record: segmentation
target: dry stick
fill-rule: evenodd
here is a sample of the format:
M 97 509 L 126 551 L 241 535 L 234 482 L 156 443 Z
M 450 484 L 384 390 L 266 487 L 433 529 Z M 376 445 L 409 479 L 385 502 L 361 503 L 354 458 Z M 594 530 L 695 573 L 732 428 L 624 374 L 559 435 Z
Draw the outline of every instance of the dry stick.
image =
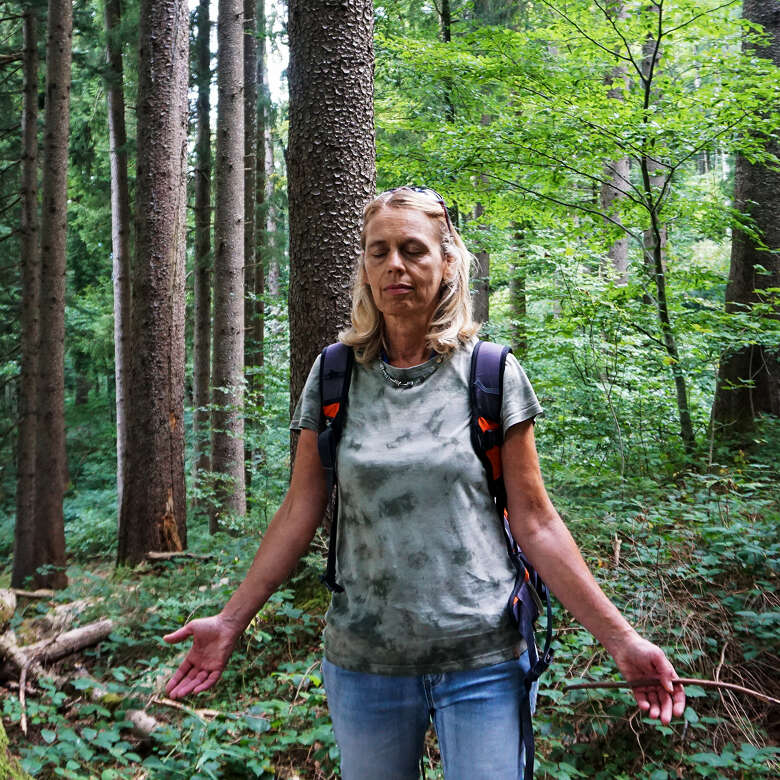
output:
M 202 720 L 206 717 L 211 717 L 213 718 L 225 715 L 226 714 L 218 710 L 208 709 L 194 709 L 167 698 L 154 696 L 150 698 L 150 703 L 154 703 L 174 708 L 195 716 Z
M 671 682 L 686 685 L 698 685 L 702 687 L 721 688 L 753 696 L 773 704 L 780 705 L 780 700 L 758 691 L 738 685 L 714 680 L 707 680 L 692 678 L 676 678 Z M 644 678 L 629 682 L 625 681 L 606 681 L 571 684 L 564 687 L 564 692 L 577 689 L 620 688 L 634 688 L 659 685 L 660 680 L 652 678 Z
M 28 668 L 33 662 L 35 658 L 31 657 L 24 664 L 21 669 L 19 683 L 19 698 L 21 710 L 20 725 L 23 734 L 27 736 L 26 696 L 26 681 Z
M 174 560 L 178 558 L 182 558 L 200 560 L 208 560 L 213 559 L 214 555 L 210 554 L 197 554 L 185 551 L 164 552 L 150 551 L 146 553 L 146 559 L 152 562 L 157 561 L 163 561 Z

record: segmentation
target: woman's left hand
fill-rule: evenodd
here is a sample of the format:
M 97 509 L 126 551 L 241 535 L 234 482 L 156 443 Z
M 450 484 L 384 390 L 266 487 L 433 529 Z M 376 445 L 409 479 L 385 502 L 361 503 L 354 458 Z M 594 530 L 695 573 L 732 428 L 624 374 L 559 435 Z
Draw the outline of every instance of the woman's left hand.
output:
M 644 679 L 658 679 L 658 684 L 632 688 L 633 693 L 639 707 L 652 719 L 659 719 L 666 726 L 673 717 L 681 717 L 685 708 L 685 693 L 682 684 L 673 682 L 677 679 L 677 674 L 662 649 L 636 634 L 623 640 L 611 653 L 622 675 L 628 682 Z

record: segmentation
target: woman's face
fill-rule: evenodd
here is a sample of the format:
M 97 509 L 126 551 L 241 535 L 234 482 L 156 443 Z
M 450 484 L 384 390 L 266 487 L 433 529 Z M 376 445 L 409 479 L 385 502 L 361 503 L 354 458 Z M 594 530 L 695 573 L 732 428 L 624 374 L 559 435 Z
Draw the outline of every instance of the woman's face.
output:
M 375 213 L 367 224 L 365 230 L 364 270 L 375 304 L 385 317 L 411 317 L 429 322 L 439 302 L 442 280 L 449 278 L 453 269 L 452 259 L 442 254 L 439 223 L 416 209 L 385 207 Z

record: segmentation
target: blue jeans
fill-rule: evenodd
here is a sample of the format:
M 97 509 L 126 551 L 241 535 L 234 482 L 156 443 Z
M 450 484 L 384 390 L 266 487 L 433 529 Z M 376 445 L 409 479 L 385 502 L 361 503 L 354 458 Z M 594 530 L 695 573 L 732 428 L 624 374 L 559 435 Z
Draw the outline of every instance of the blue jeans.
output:
M 387 676 L 349 671 L 323 660 L 323 674 L 335 736 L 341 752 L 341 780 L 417 780 L 426 731 L 432 718 L 438 738 L 446 780 L 517 780 L 523 778 L 524 762 L 520 716 L 520 699 L 525 696 L 524 675 L 530 666 L 526 652 L 519 659 L 473 670 L 411 676 Z M 536 688 L 536 682 L 531 689 L 532 711 L 535 706 Z

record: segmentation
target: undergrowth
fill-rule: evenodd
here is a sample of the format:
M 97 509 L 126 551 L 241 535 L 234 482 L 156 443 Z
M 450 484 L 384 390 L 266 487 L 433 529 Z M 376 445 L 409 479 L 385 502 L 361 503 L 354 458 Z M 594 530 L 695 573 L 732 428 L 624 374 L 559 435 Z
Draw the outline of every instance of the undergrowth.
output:
M 73 688 L 64 691 L 43 680 L 27 698 L 28 736 L 21 734 L 18 690 L 4 689 L 2 712 L 12 750 L 33 777 L 111 780 L 115 778 L 305 778 L 315 780 L 338 777 L 338 752 L 330 725 L 320 672 L 321 632 L 328 599 L 316 579 L 324 546 L 321 537 L 291 582 L 276 594 L 249 627 L 220 683 L 210 691 L 182 703 L 167 702 L 163 688 L 187 648 L 165 646 L 160 637 L 192 618 L 218 611 L 245 573 L 257 546 L 258 533 L 208 535 L 204 523 L 190 527 L 190 549 L 213 556 L 207 561 L 180 561 L 129 569 L 113 567 L 114 528 L 109 495 L 96 490 L 92 500 L 84 494 L 69 508 L 70 584 L 54 601 L 91 600 L 80 622 L 109 615 L 117 626 L 107 641 L 78 657 Z M 546 463 L 555 500 L 603 587 L 641 632 L 664 647 L 680 675 L 734 682 L 778 697 L 780 526 L 775 456 L 767 449 L 703 472 L 681 470 L 656 480 L 573 479 L 574 471 Z M 538 777 L 667 780 L 673 778 L 756 778 L 778 776 L 777 740 L 780 733 L 777 712 L 757 699 L 690 686 L 684 719 L 666 728 L 641 716 L 627 690 L 563 690 L 568 683 L 585 679 L 618 679 L 612 661 L 590 636 L 556 608 L 556 661 L 542 682 L 536 718 Z M 129 718 L 133 710 L 144 710 L 160 723 L 149 739 L 134 736 Z M 426 746 L 427 778 L 441 778 L 435 737 Z M 15 626 L 52 606 L 31 601 L 16 612 Z M 73 676 L 73 657 L 57 664 L 61 674 Z M 90 693 L 96 681 L 101 685 L 100 696 Z

